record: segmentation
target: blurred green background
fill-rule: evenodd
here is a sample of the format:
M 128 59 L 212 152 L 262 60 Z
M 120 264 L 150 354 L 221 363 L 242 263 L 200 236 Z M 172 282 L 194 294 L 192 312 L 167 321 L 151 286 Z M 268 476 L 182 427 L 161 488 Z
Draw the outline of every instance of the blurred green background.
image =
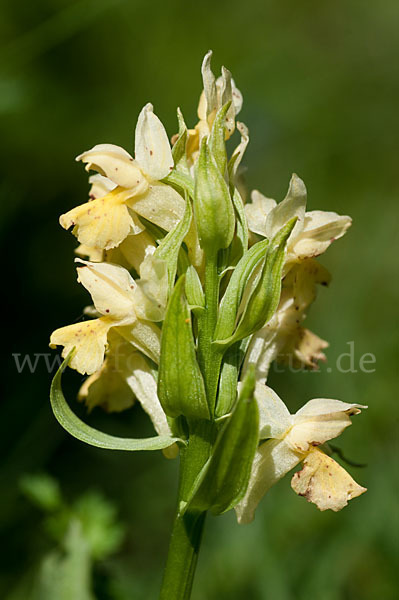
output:
M 9 600 L 30 599 L 42 558 L 62 546 L 20 479 L 26 474 L 49 473 L 59 482 L 68 506 L 99 494 L 126 533 L 109 553 L 95 552 L 94 587 L 97 600 L 155 599 L 158 595 L 174 506 L 178 466 L 158 453 L 126 454 L 93 449 L 72 439 L 57 425 L 49 409 L 48 392 L 51 376 L 42 356 L 31 374 L 27 367 L 19 374 L 13 354 L 47 353 L 48 335 L 55 328 L 78 320 L 89 297 L 77 283 L 73 262 L 74 238 L 58 226 L 58 215 L 86 200 L 87 175 L 73 157 L 98 142 L 113 142 L 132 150 L 134 126 L 140 108 L 151 100 L 171 136 L 177 130 L 175 108 L 179 104 L 189 125 L 196 123 L 196 106 L 201 87 L 200 64 L 206 50 L 214 49 L 214 71 L 226 64 L 245 97 L 241 118 L 249 127 L 252 139 L 245 159 L 248 186 L 282 200 L 293 170 L 305 180 L 309 194 L 309 209 L 333 210 L 354 217 L 353 228 L 321 258 L 334 275 L 330 288 L 321 290 L 306 325 L 331 343 L 327 362 L 318 373 L 272 373 L 270 383 L 293 410 L 310 398 L 327 396 L 370 406 L 336 442 L 349 458 L 368 467 L 347 469 L 369 491 L 338 514 L 321 512 L 291 491 L 289 476 L 275 486 L 260 505 L 254 524 L 238 527 L 233 513 L 208 521 L 193 596 L 194 600 L 210 599 L 289 600 L 313 597 L 322 600 L 396 598 L 398 544 L 397 447 L 394 383 L 397 354 L 394 275 L 397 193 L 398 60 L 398 1 L 368 2 L 354 0 L 285 2 L 274 0 L 187 3 L 155 0 L 151 3 L 125 0 L 1 0 L 0 17 L 1 220 L 3 268 L 3 328 L 9 331 L 1 380 L 4 385 L 0 439 L 2 447 L 0 508 L 1 546 L 0 597 Z M 95 426 L 128 437 L 151 429 L 137 406 L 124 414 L 108 416 L 96 409 L 88 420 Z M 353 340 L 356 372 L 339 372 L 335 362 Z M 366 352 L 376 357 L 373 374 L 360 371 L 358 362 Z M 65 390 L 73 399 L 81 378 L 71 373 L 65 380 Z M 64 508 L 64 520 L 80 519 L 81 509 Z M 100 539 L 113 533 L 107 516 Z M 70 592 L 64 600 L 81 600 Z M 42 600 L 62 597 L 39 595 Z M 349 370 L 349 357 L 341 363 Z M 82 416 L 82 407 L 72 404 Z

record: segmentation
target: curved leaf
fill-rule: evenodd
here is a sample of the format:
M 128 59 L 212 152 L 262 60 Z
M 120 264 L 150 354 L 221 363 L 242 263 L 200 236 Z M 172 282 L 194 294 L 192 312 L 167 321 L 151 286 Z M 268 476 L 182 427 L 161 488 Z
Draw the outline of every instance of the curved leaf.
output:
M 51 385 L 50 394 L 50 399 L 53 412 L 57 420 L 64 429 L 74 437 L 90 445 L 105 449 L 133 451 L 142 450 L 159 450 L 167 448 L 177 442 L 184 443 L 180 438 L 174 438 L 167 436 L 159 436 L 148 438 L 123 438 L 107 434 L 99 431 L 86 424 L 78 417 L 73 412 L 68 405 L 63 394 L 61 384 L 62 374 L 70 361 L 73 350 L 66 358 L 55 375 Z

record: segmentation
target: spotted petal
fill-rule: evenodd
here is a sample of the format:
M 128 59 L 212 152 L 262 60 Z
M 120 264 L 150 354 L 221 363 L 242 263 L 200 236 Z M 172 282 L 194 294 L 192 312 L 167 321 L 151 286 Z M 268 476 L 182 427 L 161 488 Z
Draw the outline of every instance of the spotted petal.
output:
M 137 123 L 135 135 L 135 157 L 143 172 L 151 178 L 155 180 L 160 180 L 167 176 L 173 168 L 174 163 L 168 137 L 164 127 L 159 119 L 153 112 L 153 106 L 149 103 L 141 110 Z
M 117 188 L 105 196 L 86 203 L 75 208 L 60 217 L 60 225 L 66 229 L 73 227 L 73 232 L 81 244 L 89 247 L 107 250 L 118 246 L 130 232 L 138 233 L 144 229 L 138 218 L 130 213 L 126 204 L 127 200 L 131 197 L 131 193 Z
M 120 320 L 128 318 L 132 321 L 136 320 L 134 291 L 137 286 L 127 270 L 120 266 L 108 263 L 92 263 L 78 259 L 75 260 L 84 266 L 78 266 L 78 280 L 90 293 L 97 311 L 101 314 L 106 315 L 115 320 Z
M 75 351 L 70 362 L 70 367 L 75 369 L 82 374 L 91 374 L 97 371 L 101 368 L 104 358 L 104 354 L 107 342 L 107 335 L 109 330 L 113 325 L 113 321 L 104 317 L 103 318 L 77 323 L 60 328 L 53 332 L 50 339 L 50 347 L 54 348 L 58 345 L 65 346 L 61 354 L 65 359 L 75 347 Z
M 140 192 L 144 191 L 147 186 L 147 182 L 138 165 L 130 154 L 122 148 L 113 144 L 98 144 L 91 149 L 83 153 L 76 158 L 77 161 L 83 161 L 86 165 L 86 171 L 95 170 L 102 175 L 108 177 L 115 185 L 128 189 L 134 189 Z
M 367 489 L 357 484 L 352 478 L 338 463 L 318 449 L 314 449 L 305 457 L 303 469 L 294 474 L 291 482 L 291 486 L 296 493 L 305 497 L 308 501 L 314 503 L 322 511 L 330 509 L 336 512 L 347 506 L 348 501 L 363 494 Z

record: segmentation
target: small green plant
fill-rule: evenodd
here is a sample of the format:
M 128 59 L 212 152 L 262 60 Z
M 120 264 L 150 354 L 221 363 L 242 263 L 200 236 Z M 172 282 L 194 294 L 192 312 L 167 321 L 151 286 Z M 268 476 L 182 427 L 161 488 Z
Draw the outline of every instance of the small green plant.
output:
M 37 575 L 29 587 L 28 600 L 94 600 L 92 574 L 94 565 L 114 553 L 120 545 L 123 537 L 123 529 L 116 519 L 116 509 L 103 496 L 96 492 L 87 492 L 73 502 L 66 501 L 62 494 L 57 481 L 48 475 L 44 474 L 26 475 L 20 480 L 20 486 L 24 494 L 39 508 L 45 512 L 43 527 L 53 547 L 42 559 Z M 27 598 L 27 592 L 23 591 L 22 597 Z
M 309 400 L 294 416 L 266 382 L 270 366 L 274 360 L 287 360 L 303 367 L 316 368 L 327 343 L 301 325 L 320 285 L 329 283 L 330 275 L 316 258 L 349 229 L 352 219 L 332 212 L 306 211 L 307 195 L 303 181 L 294 173 L 285 199 L 278 203 L 255 190 L 246 204 L 239 168 L 249 140 L 247 127 L 236 120 L 243 99 L 227 68 L 217 80 L 211 71 L 209 51 L 202 64 L 203 89 L 198 108 L 199 122 L 189 130 L 179 109 L 177 133 L 170 144 L 164 128 L 149 103 L 141 110 L 136 127 L 134 156 L 113 144 L 100 144 L 76 158 L 92 171 L 89 201 L 61 216 L 60 223 L 78 238 L 78 281 L 90 292 L 94 305 L 86 310 L 91 319 L 54 330 L 50 345 L 63 347 L 64 362 L 51 385 L 51 403 L 59 423 L 76 438 L 97 447 L 124 450 L 162 450 L 167 458 L 180 457 L 180 478 L 176 513 L 161 593 L 161 600 L 189 599 L 207 511 L 218 515 L 234 508 L 239 524 L 252 521 L 257 505 L 269 488 L 299 463 L 304 467 L 292 477 L 292 489 L 322 510 L 338 510 L 365 491 L 329 454 L 328 443 L 352 423 L 350 417 L 359 413 L 362 406 L 324 398 Z M 90 409 L 99 404 L 109 411 L 123 411 L 137 400 L 151 417 L 157 436 L 134 440 L 101 433 L 81 421 L 67 405 L 61 390 L 61 374 L 67 365 L 88 376 L 78 395 Z M 228 154 L 227 143 L 237 129 L 240 136 L 239 144 Z

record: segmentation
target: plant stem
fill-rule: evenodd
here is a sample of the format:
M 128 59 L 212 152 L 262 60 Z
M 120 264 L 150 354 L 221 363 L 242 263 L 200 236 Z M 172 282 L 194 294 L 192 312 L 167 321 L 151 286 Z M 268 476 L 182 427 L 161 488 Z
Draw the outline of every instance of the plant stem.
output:
M 182 516 L 179 511 L 181 502 L 185 502 L 196 479 L 209 457 L 216 435 L 216 427 L 213 420 L 222 355 L 212 344 L 217 318 L 219 299 L 219 277 L 217 265 L 217 252 L 206 256 L 205 277 L 205 311 L 199 322 L 198 349 L 198 360 L 204 379 L 208 403 L 212 420 L 196 420 L 188 423 L 189 431 L 187 448 L 181 450 L 180 477 L 177 511 L 173 527 L 166 566 L 159 600 L 189 600 L 205 521 L 206 513 L 188 509 Z
M 204 378 L 208 402 L 211 414 L 213 416 L 215 406 L 222 354 L 218 348 L 212 345 L 213 337 L 216 325 L 219 300 L 219 277 L 217 265 L 217 253 L 206 255 L 205 272 L 205 311 L 199 322 L 198 351 L 198 359 Z
M 180 476 L 177 510 L 173 527 L 161 591 L 160 600 L 189 600 L 193 582 L 202 535 L 206 514 L 207 513 L 187 510 L 182 517 L 179 513 L 180 503 L 185 500 L 198 474 L 208 459 L 215 435 L 213 422 L 208 421 L 197 421 L 191 424 L 188 446 L 181 451 Z

